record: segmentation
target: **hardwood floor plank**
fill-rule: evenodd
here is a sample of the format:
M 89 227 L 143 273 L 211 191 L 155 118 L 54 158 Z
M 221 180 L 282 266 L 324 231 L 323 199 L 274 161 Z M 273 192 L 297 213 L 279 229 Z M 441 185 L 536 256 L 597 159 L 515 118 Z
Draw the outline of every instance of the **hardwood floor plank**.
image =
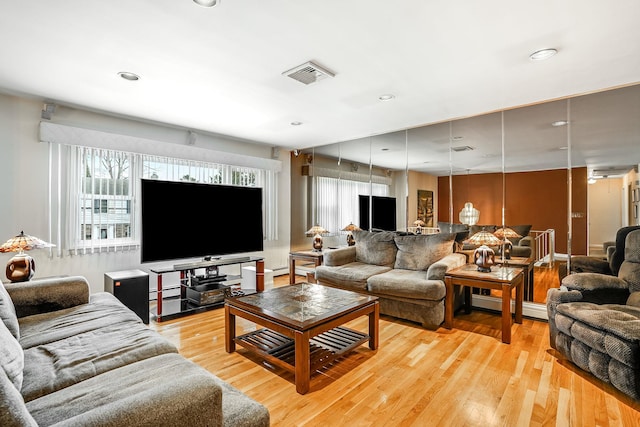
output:
M 272 425 L 277 427 L 302 426 L 448 426 L 640 426 L 640 405 L 567 362 L 559 360 L 549 345 L 547 322 L 525 318 L 522 324 L 512 326 L 512 344 L 501 344 L 500 313 L 475 311 L 468 315 L 456 313 L 453 329 L 427 330 L 416 324 L 386 316 L 380 318 L 380 347 L 374 352 L 364 345 L 314 374 L 311 379 L 310 392 L 305 395 L 296 394 L 293 373 L 268 364 L 242 348 L 230 354 L 224 349 L 224 310 L 213 310 L 149 325 L 176 345 L 182 354 L 263 404 L 270 410 Z M 360 331 L 368 331 L 368 318 L 362 317 L 344 326 Z M 256 325 L 238 317 L 237 330 L 239 334 L 256 330 Z M 276 286 L 288 285 L 288 276 L 276 277 Z M 558 275 L 548 271 L 549 281 Z M 536 283 L 543 275 L 536 270 Z

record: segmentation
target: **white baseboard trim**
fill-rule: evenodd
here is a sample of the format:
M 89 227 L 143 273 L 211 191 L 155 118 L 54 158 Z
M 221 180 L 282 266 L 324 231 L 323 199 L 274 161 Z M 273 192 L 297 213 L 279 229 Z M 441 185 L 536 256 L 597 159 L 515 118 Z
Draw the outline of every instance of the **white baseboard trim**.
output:
M 499 298 L 481 295 L 474 295 L 472 297 L 472 307 L 474 307 L 501 312 L 501 301 Z M 536 303 L 525 301 L 523 304 L 523 316 L 547 321 L 548 319 L 546 305 L 540 303 Z M 512 313 L 515 309 L 515 303 L 512 299 L 511 304 Z

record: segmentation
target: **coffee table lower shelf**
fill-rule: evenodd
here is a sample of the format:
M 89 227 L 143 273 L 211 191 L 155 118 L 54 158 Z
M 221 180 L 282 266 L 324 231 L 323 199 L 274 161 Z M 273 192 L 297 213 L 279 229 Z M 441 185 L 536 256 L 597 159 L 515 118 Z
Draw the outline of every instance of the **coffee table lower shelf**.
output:
M 310 339 L 310 367 L 312 372 L 329 364 L 351 350 L 369 341 L 370 335 L 341 326 L 318 335 Z M 256 353 L 268 361 L 289 371 L 295 372 L 295 344 L 293 339 L 267 328 L 263 328 L 240 336 L 235 338 L 235 342 L 247 349 Z

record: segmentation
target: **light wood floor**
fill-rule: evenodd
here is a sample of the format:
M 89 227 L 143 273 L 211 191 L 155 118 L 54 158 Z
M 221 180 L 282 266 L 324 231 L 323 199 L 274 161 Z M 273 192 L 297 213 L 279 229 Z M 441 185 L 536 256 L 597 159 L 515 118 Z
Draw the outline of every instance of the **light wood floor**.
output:
M 560 361 L 549 347 L 547 322 L 525 319 L 522 325 L 513 325 L 511 345 L 500 342 L 500 317 L 498 313 L 475 311 L 471 315 L 456 314 L 453 329 L 426 330 L 415 324 L 384 316 L 380 320 L 380 348 L 374 352 L 364 346 L 313 376 L 309 393 L 303 396 L 296 393 L 292 374 L 264 363 L 241 348 L 231 355 L 224 351 L 224 309 L 219 309 L 159 323 L 151 322 L 151 326 L 178 346 L 182 354 L 263 404 L 270 410 L 272 426 L 601 426 L 640 426 L 640 405 L 567 362 Z M 352 328 L 367 331 L 367 319 L 363 317 L 347 324 Z M 238 333 L 256 329 L 252 323 L 238 318 Z M 276 286 L 288 284 L 288 276 L 276 277 Z

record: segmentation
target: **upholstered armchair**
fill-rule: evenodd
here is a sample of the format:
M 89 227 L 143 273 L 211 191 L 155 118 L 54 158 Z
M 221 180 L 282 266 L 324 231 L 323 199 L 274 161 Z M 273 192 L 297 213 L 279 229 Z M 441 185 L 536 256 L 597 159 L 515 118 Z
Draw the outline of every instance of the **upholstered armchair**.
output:
M 579 255 L 571 257 L 570 266 L 571 273 L 592 272 L 616 276 L 624 259 L 625 238 L 629 232 L 640 229 L 640 226 L 627 226 L 619 229 L 616 233 L 616 237 L 615 242 L 607 242 L 603 247 L 607 258 L 591 256 Z M 566 265 L 562 265 L 559 271 L 559 277 L 561 281 L 567 274 Z
M 562 357 L 633 398 L 640 401 L 640 230 L 636 229 L 627 233 L 625 241 L 624 260 L 619 267 L 617 275 L 597 273 L 573 273 L 564 278 L 559 289 L 549 289 L 547 296 L 547 309 L 549 321 L 550 344 Z

